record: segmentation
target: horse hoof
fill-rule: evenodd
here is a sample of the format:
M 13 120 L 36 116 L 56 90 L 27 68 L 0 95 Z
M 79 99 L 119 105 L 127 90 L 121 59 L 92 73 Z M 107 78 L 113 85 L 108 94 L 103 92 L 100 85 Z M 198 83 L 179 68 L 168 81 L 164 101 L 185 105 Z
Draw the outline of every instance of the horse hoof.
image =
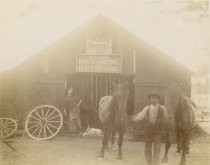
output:
M 181 165 L 186 165 L 186 162 L 185 161 L 181 161 L 180 164 Z
M 104 160 L 104 157 L 98 157 L 99 162 L 100 161 Z
M 163 158 L 162 161 L 163 165 L 164 164 L 168 163 L 168 158 Z
M 181 151 L 176 151 L 175 154 L 177 155 L 181 155 Z
M 98 156 L 99 159 L 103 159 L 104 157 L 104 155 L 100 153 Z
M 122 156 L 118 156 L 117 158 L 118 160 L 122 160 Z
M 115 151 L 117 148 L 114 146 L 110 146 L 109 150 L 111 151 Z
M 189 152 L 185 154 L 186 157 L 190 157 L 190 156 Z
M 180 165 L 186 165 L 186 163 L 182 162 L 181 161 Z
M 100 155 L 98 157 L 99 159 L 103 159 L 105 157 Z

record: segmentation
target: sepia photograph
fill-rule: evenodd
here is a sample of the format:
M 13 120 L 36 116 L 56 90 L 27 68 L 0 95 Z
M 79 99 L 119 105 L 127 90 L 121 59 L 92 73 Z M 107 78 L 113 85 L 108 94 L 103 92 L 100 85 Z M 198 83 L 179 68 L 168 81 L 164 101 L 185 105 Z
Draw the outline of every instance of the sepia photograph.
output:
M 210 165 L 210 0 L 205 0 L 0 0 L 0 165 Z

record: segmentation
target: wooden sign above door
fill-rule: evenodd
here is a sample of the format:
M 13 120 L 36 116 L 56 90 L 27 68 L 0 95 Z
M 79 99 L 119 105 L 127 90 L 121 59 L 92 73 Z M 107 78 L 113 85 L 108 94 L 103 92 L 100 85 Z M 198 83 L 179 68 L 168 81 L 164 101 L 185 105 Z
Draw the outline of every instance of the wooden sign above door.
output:
M 118 55 L 78 55 L 76 61 L 76 71 L 79 72 L 87 72 L 108 73 L 122 73 L 122 56 Z
M 112 40 L 110 39 L 102 39 L 96 38 L 98 39 L 88 39 L 86 43 L 86 52 L 87 54 L 96 55 L 111 55 L 112 53 Z

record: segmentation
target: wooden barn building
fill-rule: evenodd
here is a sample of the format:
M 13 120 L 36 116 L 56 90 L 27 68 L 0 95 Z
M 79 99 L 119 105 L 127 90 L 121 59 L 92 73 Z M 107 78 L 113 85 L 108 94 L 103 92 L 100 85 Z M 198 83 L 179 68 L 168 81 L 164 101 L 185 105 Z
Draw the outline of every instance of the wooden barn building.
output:
M 186 68 L 174 60 L 170 57 L 139 38 L 113 21 L 103 16 L 97 16 L 74 31 L 64 36 L 15 68 L 0 75 L 0 107 L 1 115 L 13 117 L 19 120 L 19 127 L 23 129 L 23 124 L 28 111 L 33 107 L 44 104 L 49 104 L 54 105 L 62 111 L 64 108 L 64 103 L 65 89 L 72 86 L 83 101 L 83 106 L 97 114 L 97 108 L 100 98 L 106 95 L 110 95 L 112 91 L 112 85 L 114 82 L 121 81 L 125 79 L 130 82 L 130 86 L 129 113 L 134 113 L 142 109 L 148 102 L 148 94 L 154 89 L 160 92 L 162 96 L 161 102 L 164 103 L 163 97 L 165 88 L 169 83 L 174 81 L 180 84 L 187 95 L 190 95 L 191 87 L 191 72 Z

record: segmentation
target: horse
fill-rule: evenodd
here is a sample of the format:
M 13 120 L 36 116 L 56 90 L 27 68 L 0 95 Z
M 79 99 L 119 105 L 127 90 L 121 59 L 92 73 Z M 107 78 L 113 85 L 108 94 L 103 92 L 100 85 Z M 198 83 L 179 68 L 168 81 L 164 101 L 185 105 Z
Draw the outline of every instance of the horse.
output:
M 102 141 L 102 145 L 99 157 L 103 158 L 105 153 L 105 149 L 107 148 L 110 135 L 112 135 L 112 144 L 114 144 L 114 137 L 116 132 L 120 133 L 119 134 L 118 145 L 118 159 L 122 159 L 122 153 L 123 137 L 125 133 L 126 124 L 127 116 L 127 108 L 128 96 L 129 90 L 127 85 L 124 81 L 124 83 L 119 83 L 114 85 L 114 91 L 112 95 L 113 96 L 108 96 L 102 97 L 99 103 L 98 115 L 102 124 L 103 137 Z
M 174 123 L 174 131 L 176 132 L 177 146 L 177 153 L 180 153 L 181 155 L 180 165 L 185 165 L 186 163 L 186 155 L 189 151 L 189 147 L 191 131 L 195 127 L 196 123 L 196 105 L 194 104 L 192 100 L 185 96 L 181 88 L 177 83 L 173 82 L 166 88 L 165 95 L 165 105 L 168 111 L 169 117 Z M 167 164 L 168 158 L 168 152 L 171 145 L 171 141 L 170 137 L 171 135 L 171 131 L 168 131 L 167 137 L 166 138 L 165 151 L 162 162 Z
M 109 114 L 108 111 L 105 110 L 109 108 L 108 106 L 110 106 L 112 100 L 112 96 L 105 96 L 101 98 L 99 103 L 99 107 L 98 114 L 100 120 L 102 124 L 102 126 L 105 121 L 106 120 L 103 120 L 107 118 Z M 117 130 L 113 129 L 110 134 L 111 136 L 111 146 L 110 148 L 113 149 L 115 141 L 115 137 L 116 131 Z M 108 146 L 108 142 L 106 148 L 107 149 L 109 148 Z

